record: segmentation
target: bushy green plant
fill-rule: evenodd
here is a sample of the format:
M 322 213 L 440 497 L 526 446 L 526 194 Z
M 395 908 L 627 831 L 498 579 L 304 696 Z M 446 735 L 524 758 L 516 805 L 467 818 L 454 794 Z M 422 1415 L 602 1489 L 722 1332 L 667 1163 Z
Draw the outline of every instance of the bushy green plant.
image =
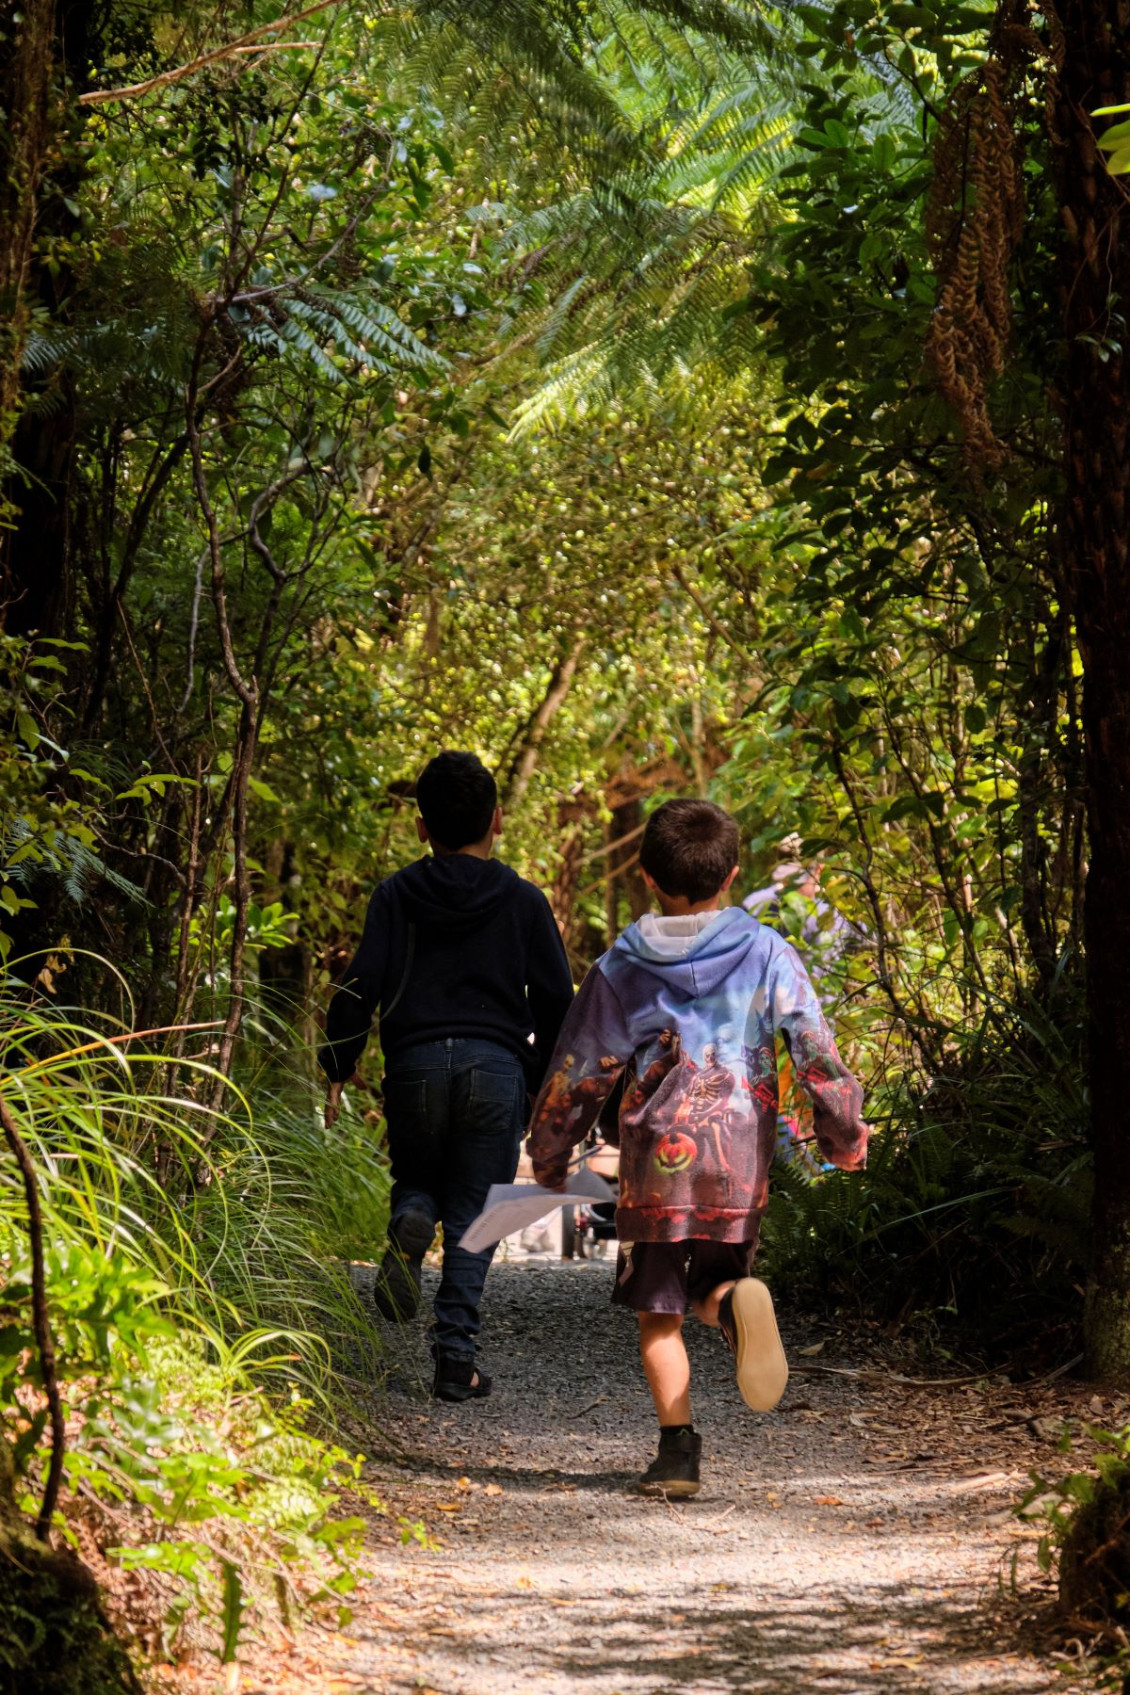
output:
M 1013 1510 L 1022 1521 L 1042 1529 L 1036 1552 L 1041 1571 L 1057 1575 L 1059 1604 L 1068 1630 L 1090 1647 L 1093 1666 L 1103 1672 L 1098 1686 L 1125 1689 L 1130 1659 L 1130 1425 L 1115 1430 L 1085 1425 L 1081 1434 L 1095 1445 L 1092 1468 L 1071 1471 L 1052 1481 L 1033 1470 L 1030 1487 Z M 1059 1446 L 1064 1454 L 1072 1448 L 1072 1431 L 1066 1425 Z
M 952 1045 L 943 1070 L 928 1079 L 897 1073 L 876 1091 L 875 1129 L 867 1171 L 805 1181 L 786 1167 L 776 1177 L 765 1230 L 765 1251 L 774 1276 L 785 1286 L 856 1302 L 889 1317 L 914 1318 L 949 1351 L 968 1349 L 1001 1359 L 1024 1350 L 1054 1351 L 1053 1363 L 1072 1352 L 1079 1321 L 1078 1288 L 1087 1264 L 1090 1170 L 1082 1073 L 1080 1007 L 1065 989 L 1052 1017 L 1034 1008 L 995 1007 L 972 1037 Z
M 386 1187 L 381 1163 L 360 1133 L 328 1142 L 310 1088 L 289 1080 L 285 1095 L 263 1092 L 264 1126 L 258 1133 L 237 1089 L 225 1114 L 201 1104 L 214 1080 L 205 1064 L 182 1057 L 172 1069 L 161 1052 L 134 1052 L 128 1033 L 24 995 L 0 1011 L 0 1098 L 18 1123 L 39 1174 L 48 1303 L 68 1419 L 64 1506 L 56 1527 L 74 1541 L 74 1507 L 115 1522 L 122 1505 L 130 1534 L 110 1536 L 109 1554 L 122 1565 L 155 1573 L 165 1599 L 167 1633 L 190 1612 L 215 1619 L 221 1657 L 233 1657 L 244 1612 L 272 1592 L 282 1610 L 316 1599 L 342 1606 L 355 1581 L 362 1522 L 342 1512 L 343 1490 L 358 1491 L 360 1459 L 316 1434 L 310 1418 L 328 1402 L 336 1370 L 375 1371 L 376 1333 L 356 1297 L 340 1255 L 358 1235 L 381 1229 Z M 0 1415 L 22 1507 L 36 1509 L 43 1477 L 44 1381 L 32 1318 L 31 1261 L 24 1194 L 12 1161 L 0 1162 L 0 1262 L 5 1274 L 0 1320 Z
M 112 791 L 86 771 L 75 769 L 69 753 L 48 731 L 64 715 L 61 676 L 65 669 L 61 655 L 75 644 L 54 640 L 31 641 L 0 632 L 0 783 L 0 964 L 7 961 L 13 946 L 12 923 L 37 904 L 31 891 L 37 882 L 57 881 L 69 901 L 80 905 L 100 879 L 108 878 L 119 892 L 135 898 L 141 891 L 102 861 L 100 837 L 106 823 L 105 805 Z
M 225 1138 L 222 1182 L 197 1185 L 184 1204 L 213 1295 L 245 1326 L 299 1333 L 318 1342 L 302 1348 L 302 1375 L 308 1388 L 327 1383 L 336 1368 L 373 1380 L 380 1372 L 378 1335 L 349 1278 L 349 1260 L 372 1257 L 383 1240 L 388 1208 L 389 1173 L 371 1128 L 351 1114 L 345 1114 L 330 1133 L 324 1128 L 321 1096 L 316 1086 L 289 1076 L 281 1079 L 268 1067 L 255 1083 L 256 1129 Z M 294 1365 L 283 1361 L 278 1368 L 289 1377 Z

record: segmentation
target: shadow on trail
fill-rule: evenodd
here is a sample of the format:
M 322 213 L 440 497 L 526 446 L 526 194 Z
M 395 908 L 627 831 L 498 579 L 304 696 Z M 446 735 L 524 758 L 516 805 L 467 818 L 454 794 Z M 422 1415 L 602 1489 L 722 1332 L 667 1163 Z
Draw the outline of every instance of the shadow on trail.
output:
M 902 1590 L 893 1586 L 872 1590 L 868 1602 L 813 1602 L 809 1608 L 791 1607 L 784 1616 L 770 1605 L 719 1609 L 718 1597 L 692 1590 L 680 1614 L 642 1606 L 621 1622 L 605 1623 L 606 1638 L 592 1654 L 576 1650 L 555 1656 L 557 1673 L 579 1679 L 610 1678 L 623 1687 L 647 1688 L 649 1695 L 675 1695 L 684 1690 L 713 1688 L 771 1695 L 804 1695 L 815 1688 L 833 1695 L 926 1691 L 944 1687 L 937 1675 L 947 1673 L 964 1683 L 963 1672 L 985 1654 L 984 1640 L 971 1628 L 967 1609 L 941 1606 L 938 1602 L 908 1603 Z M 991 1683 L 996 1695 L 1032 1695 L 1031 1674 L 1018 1669 L 1016 1676 Z
M 639 1502 L 631 1487 L 634 1475 L 631 1470 L 564 1470 L 557 1468 L 512 1467 L 496 1464 L 451 1464 L 409 1453 L 402 1461 L 403 1469 L 416 1475 L 441 1481 L 453 1487 L 463 1477 L 477 1485 L 500 1484 L 507 1494 L 519 1495 L 526 1493 L 541 1495 L 563 1492 L 622 1493 Z
M 695 1409 L 706 1438 L 701 1496 L 674 1504 L 632 1496 L 631 1482 L 654 1448 L 654 1421 L 635 1351 L 604 1281 L 561 1267 L 501 1266 L 488 1285 L 489 1369 L 496 1371 L 496 1395 L 461 1410 L 392 1396 L 381 1410 L 401 1451 L 385 1469 L 391 1499 L 426 1522 L 436 1546 L 380 1557 L 381 1596 L 367 1630 L 363 1606 L 355 1623 L 359 1661 L 375 1695 L 428 1689 L 452 1695 L 684 1695 L 1042 1695 L 1064 1686 L 1046 1660 L 1023 1641 L 997 1585 L 1010 1482 L 998 1456 L 984 1478 L 968 1470 L 980 1457 L 971 1430 L 951 1461 L 932 1429 L 971 1416 L 966 1400 L 939 1395 L 898 1417 L 881 1388 L 853 1377 L 813 1378 L 771 1417 L 753 1418 L 741 1407 L 728 1359 L 711 1334 L 691 1332 Z M 398 1338 L 405 1364 L 426 1345 L 419 1336 Z
M 997 1695 L 1035 1695 L 1030 1666 L 1006 1664 L 1003 1644 L 994 1650 L 971 1619 L 968 1594 L 946 1605 L 935 1597 L 909 1600 L 900 1585 L 870 1586 L 867 1600 L 825 1595 L 781 1612 L 771 1604 L 736 1606 L 712 1590 L 732 1585 L 690 1587 L 676 1605 L 656 1606 L 652 1598 L 617 1595 L 577 1597 L 569 1606 L 570 1643 L 548 1642 L 537 1626 L 538 1599 L 522 1601 L 523 1619 L 516 1619 L 513 1595 L 474 1602 L 473 1635 L 461 1657 L 460 1690 L 559 1691 L 581 1687 L 624 1695 L 684 1695 L 688 1692 L 731 1691 L 752 1695 L 947 1695 L 951 1691 Z

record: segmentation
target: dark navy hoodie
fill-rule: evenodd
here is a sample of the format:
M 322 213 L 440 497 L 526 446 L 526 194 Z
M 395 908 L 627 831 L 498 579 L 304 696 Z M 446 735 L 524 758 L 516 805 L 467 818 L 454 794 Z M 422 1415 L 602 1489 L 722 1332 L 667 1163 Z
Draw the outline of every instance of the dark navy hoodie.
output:
M 366 1044 L 374 1014 L 380 1012 L 380 1040 L 387 1068 L 394 1071 L 398 1055 L 413 1044 L 449 1037 L 470 1037 L 492 1041 L 512 1050 L 526 1063 L 532 1088 L 538 1087 L 573 994 L 572 976 L 556 923 L 544 894 L 502 862 L 466 854 L 422 858 L 383 881 L 371 896 L 361 943 L 330 1004 L 319 1062 L 332 1081 L 344 1081 L 352 1074 Z

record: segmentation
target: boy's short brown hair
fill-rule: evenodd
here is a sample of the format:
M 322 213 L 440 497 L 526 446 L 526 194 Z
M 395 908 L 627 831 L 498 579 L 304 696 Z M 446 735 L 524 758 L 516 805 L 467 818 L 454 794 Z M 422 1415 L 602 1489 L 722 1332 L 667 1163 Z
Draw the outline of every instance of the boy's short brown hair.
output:
M 681 798 L 665 802 L 649 817 L 640 846 L 639 863 L 665 895 L 673 897 L 685 896 L 692 904 L 717 895 L 740 856 L 740 834 L 735 820 L 719 806 L 703 799 Z

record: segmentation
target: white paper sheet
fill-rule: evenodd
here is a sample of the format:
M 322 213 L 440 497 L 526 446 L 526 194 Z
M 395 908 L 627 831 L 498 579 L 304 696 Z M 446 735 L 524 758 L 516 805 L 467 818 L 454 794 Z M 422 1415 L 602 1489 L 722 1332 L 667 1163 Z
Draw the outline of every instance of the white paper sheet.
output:
M 459 1245 L 471 1252 L 478 1252 L 508 1236 L 534 1224 L 557 1206 L 595 1201 L 604 1202 L 616 1200 L 615 1193 L 606 1181 L 594 1172 L 583 1167 L 568 1178 L 566 1188 L 561 1191 L 549 1190 L 537 1184 L 494 1184 L 489 1189 L 485 1208 L 464 1234 Z

